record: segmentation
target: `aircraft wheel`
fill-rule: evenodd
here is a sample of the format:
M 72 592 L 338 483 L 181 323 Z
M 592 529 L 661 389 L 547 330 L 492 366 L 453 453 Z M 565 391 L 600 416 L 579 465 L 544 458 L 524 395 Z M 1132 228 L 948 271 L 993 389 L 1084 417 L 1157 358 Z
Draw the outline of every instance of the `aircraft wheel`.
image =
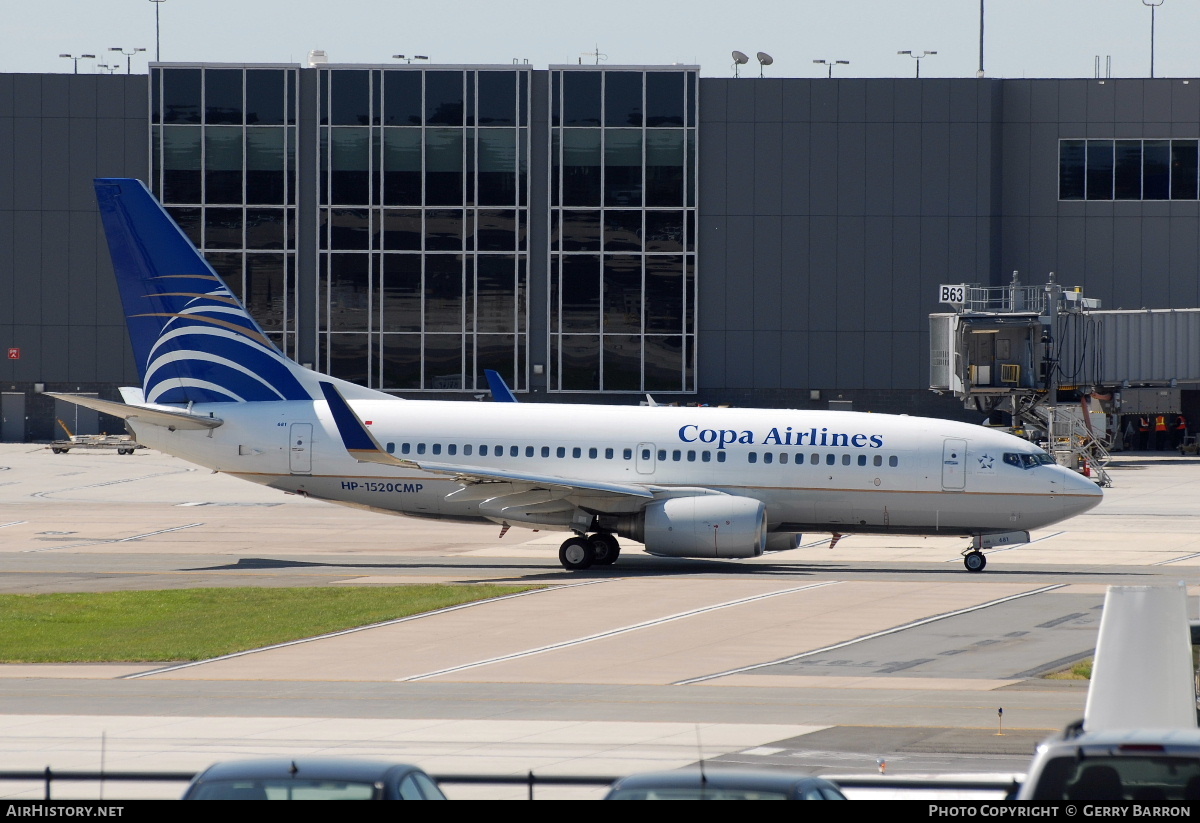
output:
M 987 563 L 985 555 L 979 551 L 974 551 L 967 553 L 964 557 L 964 563 L 967 570 L 971 572 L 979 572 L 985 569 Z
M 585 570 L 591 567 L 595 561 L 595 552 L 591 542 L 583 537 L 572 537 L 564 542 L 560 547 L 559 556 L 560 561 L 564 568 L 571 571 Z
M 608 533 L 595 533 L 589 539 L 594 555 L 594 565 L 610 565 L 615 563 L 620 553 L 620 545 L 614 536 Z

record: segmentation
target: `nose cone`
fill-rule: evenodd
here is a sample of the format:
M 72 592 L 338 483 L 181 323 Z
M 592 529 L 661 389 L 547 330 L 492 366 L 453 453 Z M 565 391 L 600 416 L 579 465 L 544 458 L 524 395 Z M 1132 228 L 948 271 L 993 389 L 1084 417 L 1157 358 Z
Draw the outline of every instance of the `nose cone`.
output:
M 1062 500 L 1064 517 L 1071 517 L 1085 512 L 1097 506 L 1103 500 L 1103 493 L 1101 489 L 1094 481 L 1072 470 L 1062 467 L 1055 467 L 1057 476 L 1055 482 Z

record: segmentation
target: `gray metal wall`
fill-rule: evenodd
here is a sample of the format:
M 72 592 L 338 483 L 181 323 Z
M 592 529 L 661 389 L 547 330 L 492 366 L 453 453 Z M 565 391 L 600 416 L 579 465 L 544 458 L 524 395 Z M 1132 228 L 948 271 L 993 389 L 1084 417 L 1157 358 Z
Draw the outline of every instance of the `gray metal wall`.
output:
M 45 440 L 53 436 L 53 402 L 33 394 L 33 383 L 44 383 L 47 390 L 95 390 L 96 386 L 136 383 L 136 373 L 90 181 L 98 176 L 133 176 L 145 179 L 147 172 L 147 76 L 112 75 L 2 74 L 0 78 L 0 244 L 0 351 L 19 346 L 20 360 L 0 359 L 0 389 L 28 392 L 26 437 Z

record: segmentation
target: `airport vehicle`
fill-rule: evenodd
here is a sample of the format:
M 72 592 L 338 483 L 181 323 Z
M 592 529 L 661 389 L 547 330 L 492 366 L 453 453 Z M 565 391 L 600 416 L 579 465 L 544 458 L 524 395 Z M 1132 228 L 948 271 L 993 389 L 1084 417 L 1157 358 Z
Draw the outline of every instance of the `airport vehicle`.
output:
M 618 780 L 606 795 L 605 800 L 843 800 L 847 799 L 834 782 L 803 773 L 785 770 L 705 768 L 690 767 L 682 769 L 635 774 Z
M 329 758 L 272 758 L 215 763 L 193 779 L 181 799 L 186 800 L 443 800 L 447 799 L 433 779 L 416 766 L 394 762 Z
M 1092 482 L 1058 465 L 1044 452 L 1017 437 L 966 423 L 854 412 L 456 402 L 403 400 L 301 367 L 279 352 L 142 183 L 127 179 L 100 179 L 96 191 L 143 386 L 123 391 L 125 404 L 70 395 L 55 395 L 124 418 L 142 445 L 281 491 L 376 511 L 420 517 L 492 521 L 500 525 L 572 532 L 559 549 L 562 566 L 576 571 L 617 561 L 620 535 L 640 542 L 652 556 L 742 559 L 797 546 L 802 532 L 855 533 L 956 535 L 973 539 L 962 555 L 969 571 L 983 570 L 986 546 L 1029 541 L 1028 531 L 1086 511 L 1101 501 L 1102 492 Z

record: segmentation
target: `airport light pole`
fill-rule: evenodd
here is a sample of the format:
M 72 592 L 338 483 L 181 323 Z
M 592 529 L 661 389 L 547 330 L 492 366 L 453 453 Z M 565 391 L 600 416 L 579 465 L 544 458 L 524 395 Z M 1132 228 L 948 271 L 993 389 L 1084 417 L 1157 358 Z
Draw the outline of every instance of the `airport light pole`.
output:
M 95 59 L 95 54 L 82 54 L 77 56 L 65 53 L 61 53 L 59 58 L 66 58 L 74 60 L 74 74 L 78 74 L 78 60 L 87 58 Z
M 827 77 L 831 79 L 832 77 L 832 72 L 834 65 L 849 65 L 851 61 L 845 60 L 836 60 L 814 59 L 813 64 L 824 64 L 828 66 L 828 73 Z
M 110 47 L 109 52 L 118 52 L 127 57 L 127 75 L 131 73 L 131 57 L 137 53 L 146 51 L 146 48 L 135 48 L 130 51 L 126 51 L 123 47 Z
M 920 78 L 920 61 L 927 56 L 937 55 L 937 51 L 925 51 L 921 54 L 917 54 L 911 50 L 897 51 L 897 55 L 907 55 L 916 60 L 916 78 Z
M 166 0 L 150 0 L 150 2 L 154 3 L 155 13 L 155 31 L 156 53 L 155 62 L 161 62 L 160 42 L 159 11 L 159 7 Z
M 1151 8 L 1151 27 L 1150 50 L 1150 79 L 1155 78 L 1155 9 L 1163 4 L 1164 0 L 1142 0 L 1142 4 Z

